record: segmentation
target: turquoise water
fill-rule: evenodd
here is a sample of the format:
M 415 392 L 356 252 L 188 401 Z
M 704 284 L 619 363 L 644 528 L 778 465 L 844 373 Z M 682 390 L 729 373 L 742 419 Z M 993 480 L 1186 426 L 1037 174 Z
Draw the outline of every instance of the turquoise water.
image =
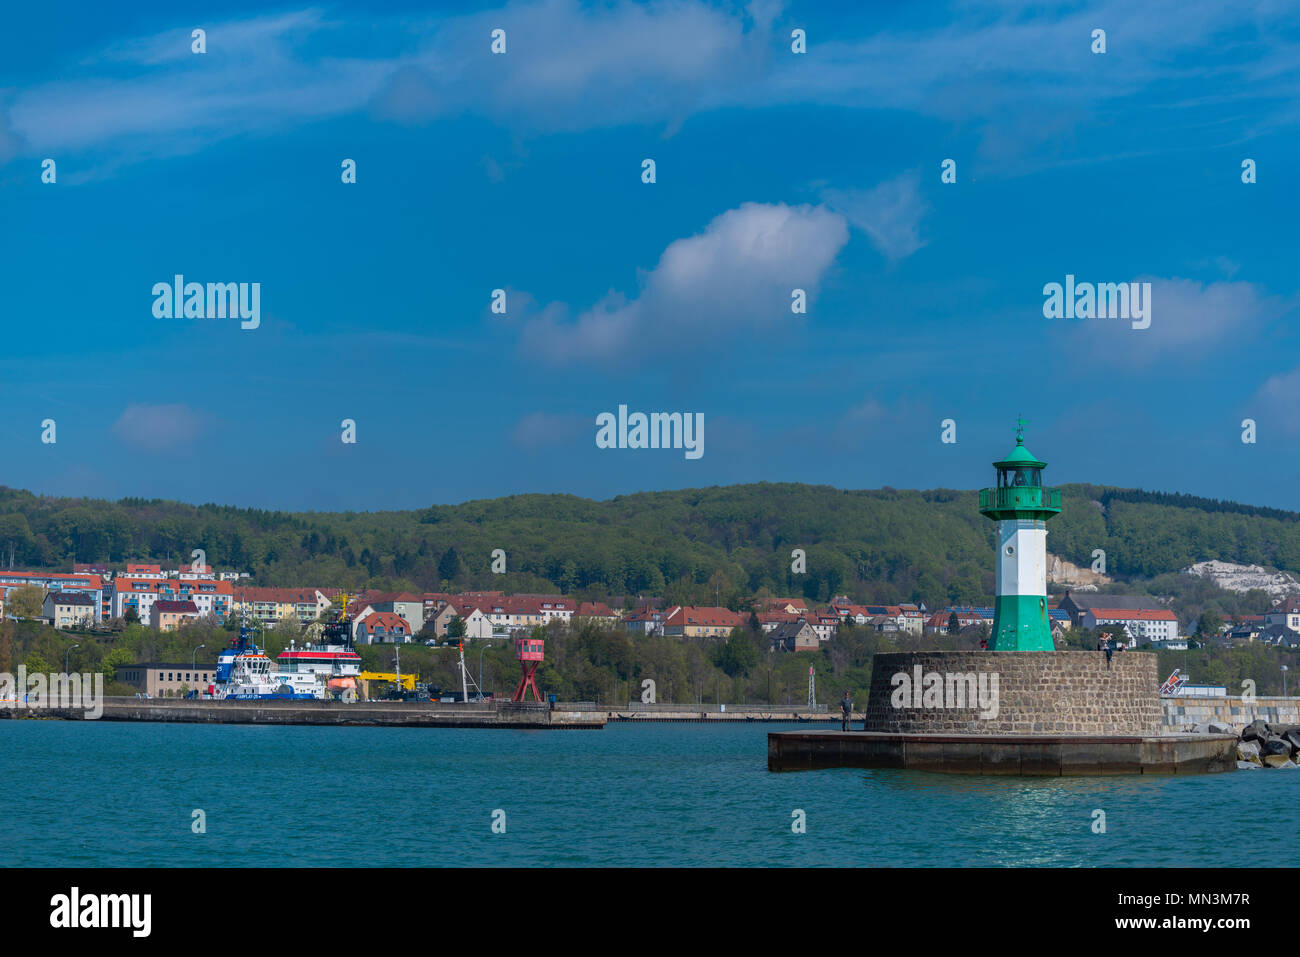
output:
M 0 780 L 5 781 L 0 819 L 0 864 L 8 866 L 648 865 L 1053 866 L 1282 866 L 1294 863 L 1284 841 L 1256 840 L 1243 848 L 1240 820 L 1253 807 L 1271 835 L 1300 832 L 1300 772 L 1263 771 L 1177 778 L 1014 779 L 855 769 L 773 774 L 766 770 L 766 733 L 784 725 L 611 725 L 601 731 L 534 731 L 173 725 L 0 720 Z M 791 833 L 792 811 L 806 812 L 807 833 Z M 193 809 L 206 812 L 206 835 L 191 831 Z M 1106 811 L 1106 834 L 1092 833 L 1093 809 Z M 506 833 L 492 833 L 492 815 L 504 810 Z

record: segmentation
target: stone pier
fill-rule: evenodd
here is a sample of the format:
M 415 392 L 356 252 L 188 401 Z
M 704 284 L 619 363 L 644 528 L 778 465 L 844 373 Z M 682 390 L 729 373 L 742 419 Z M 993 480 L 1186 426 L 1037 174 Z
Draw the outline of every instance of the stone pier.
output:
M 878 767 L 979 774 L 1042 775 L 1207 773 L 1235 769 L 1236 735 L 1194 734 L 1166 731 L 1154 653 L 1118 652 L 1108 664 L 1104 653 L 1080 651 L 974 651 L 876 654 L 863 730 L 780 732 L 769 734 L 769 771 L 843 767 Z

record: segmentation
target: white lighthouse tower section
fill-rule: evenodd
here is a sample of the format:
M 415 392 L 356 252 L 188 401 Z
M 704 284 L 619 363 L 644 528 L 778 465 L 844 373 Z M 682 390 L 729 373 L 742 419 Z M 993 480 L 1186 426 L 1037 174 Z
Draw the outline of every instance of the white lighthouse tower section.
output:
M 997 595 L 1046 596 L 1046 524 L 1041 520 L 999 520 L 999 559 L 996 572 Z

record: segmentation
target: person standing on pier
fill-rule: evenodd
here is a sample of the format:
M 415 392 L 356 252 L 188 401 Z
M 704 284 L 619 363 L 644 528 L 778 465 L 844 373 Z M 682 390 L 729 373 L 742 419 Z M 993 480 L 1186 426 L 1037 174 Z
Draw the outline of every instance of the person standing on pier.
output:
M 850 722 L 853 705 L 849 692 L 846 690 L 841 702 L 842 718 L 842 731 L 850 731 Z

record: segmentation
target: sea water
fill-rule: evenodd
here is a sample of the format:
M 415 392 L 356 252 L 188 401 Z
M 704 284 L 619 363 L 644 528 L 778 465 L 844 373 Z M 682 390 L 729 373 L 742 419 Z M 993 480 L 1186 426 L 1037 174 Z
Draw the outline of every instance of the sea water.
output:
M 911 771 L 850 769 L 773 773 L 766 769 L 767 732 L 808 725 L 615 723 L 599 731 L 251 726 L 1 720 L 0 725 L 0 864 L 8 866 L 788 866 L 1290 866 L 1286 842 L 1261 839 L 1241 845 L 1240 810 L 1266 807 L 1269 834 L 1300 833 L 1300 769 L 1245 771 L 1209 775 L 1040 778 L 960 776 Z

